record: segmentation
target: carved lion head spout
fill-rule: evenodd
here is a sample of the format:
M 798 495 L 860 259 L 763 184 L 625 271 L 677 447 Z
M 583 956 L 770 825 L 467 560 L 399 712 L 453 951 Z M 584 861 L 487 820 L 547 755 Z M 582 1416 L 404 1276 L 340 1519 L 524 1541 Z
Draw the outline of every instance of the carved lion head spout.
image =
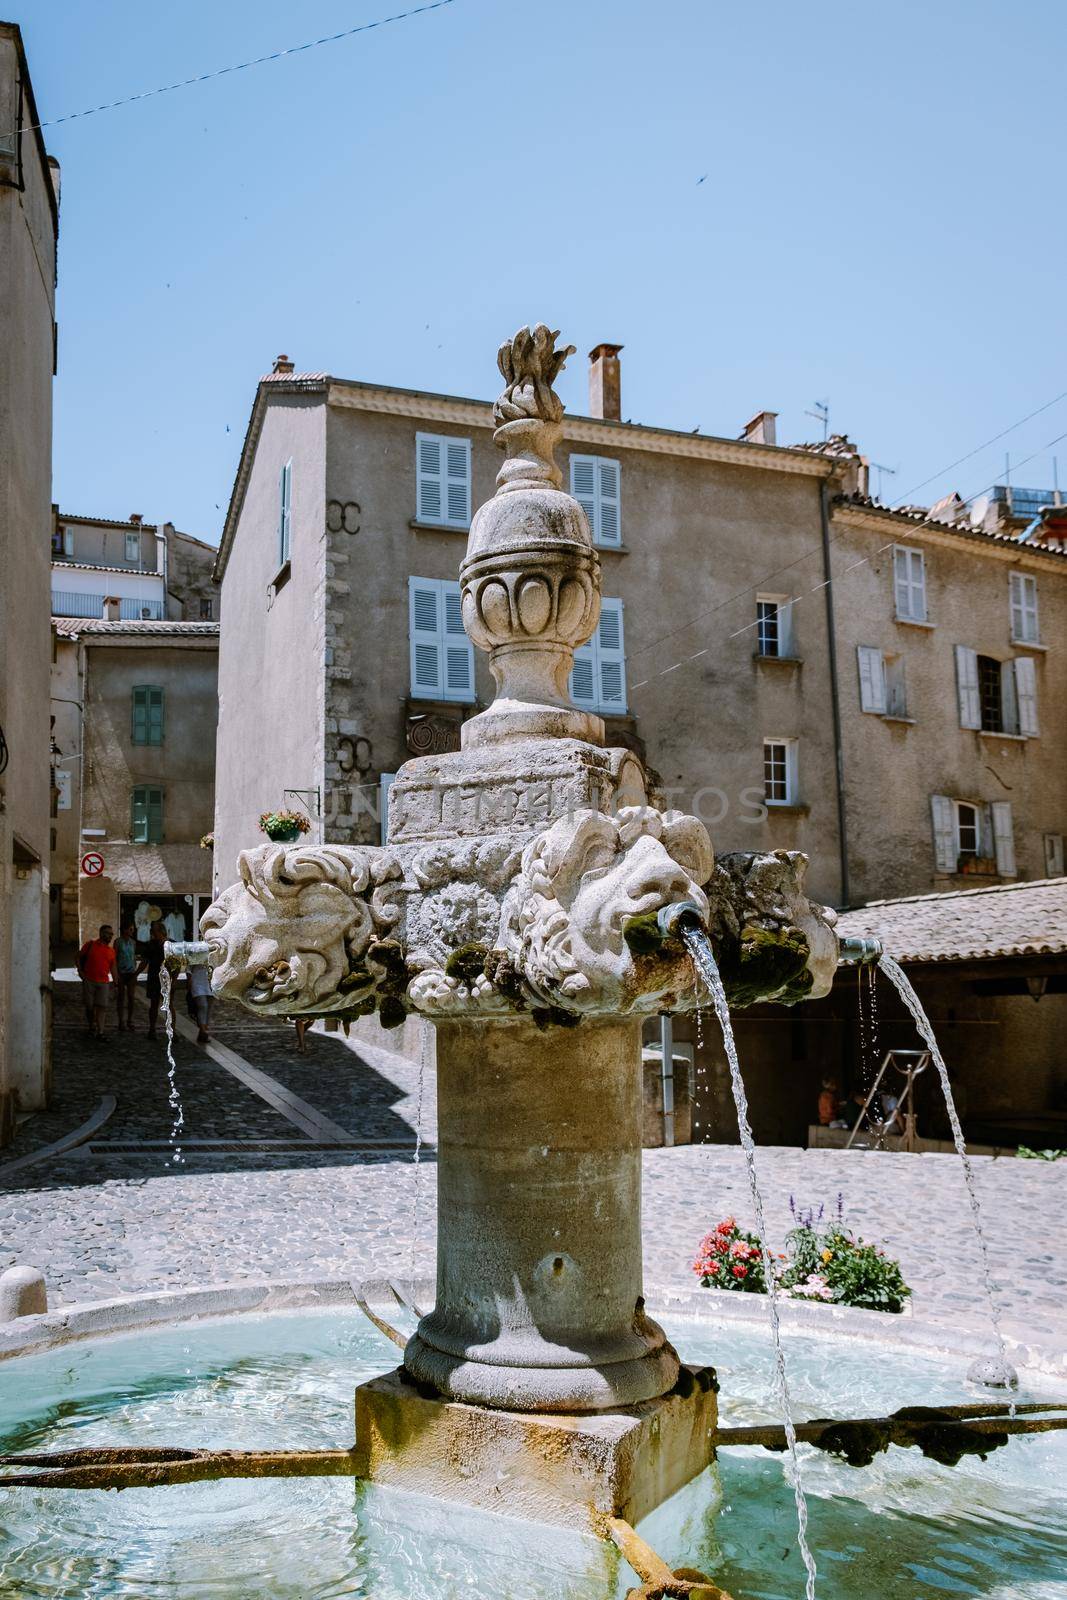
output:
M 654 991 L 644 990 L 650 973 L 636 964 L 624 934 L 629 921 L 681 900 L 691 900 L 705 914 L 708 904 L 701 886 L 712 873 L 714 857 L 707 831 L 695 817 L 635 805 L 612 815 L 582 809 L 558 820 L 525 847 L 519 873 L 503 904 L 499 942 L 527 987 L 548 1002 L 576 1012 L 605 1013 L 654 1008 L 659 999 L 680 981 L 670 962 L 656 964 Z
M 284 1015 L 340 1009 L 352 1003 L 353 969 L 357 974 L 372 939 L 386 931 L 399 913 L 388 904 L 390 880 L 399 877 L 400 867 L 388 852 L 328 846 L 289 847 L 265 844 L 239 855 L 241 881 L 223 892 L 201 919 L 201 933 L 211 947 L 214 992 L 270 1014 Z M 374 976 L 367 972 L 365 988 L 373 986 Z

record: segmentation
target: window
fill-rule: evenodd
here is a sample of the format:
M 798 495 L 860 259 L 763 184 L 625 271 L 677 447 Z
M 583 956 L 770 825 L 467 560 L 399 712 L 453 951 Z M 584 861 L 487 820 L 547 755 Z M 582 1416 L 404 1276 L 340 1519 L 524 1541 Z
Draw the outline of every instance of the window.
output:
M 210 598 L 201 598 L 199 602 L 199 609 L 200 619 L 208 621 L 213 620 L 214 608 L 214 601 Z
M 139 745 L 159 745 L 163 744 L 164 720 L 164 690 L 157 686 L 137 686 L 132 689 L 132 724 L 131 735 L 132 743 Z
M 861 711 L 902 719 L 907 717 L 904 661 L 902 655 L 885 653 L 876 647 L 857 646 Z
M 471 464 L 470 439 L 436 435 L 416 433 L 417 521 L 465 529 L 469 527 L 471 512 Z
M 590 640 L 575 651 L 573 668 L 570 679 L 570 695 L 576 706 L 606 714 L 623 715 L 627 709 L 627 698 L 623 618 L 623 602 L 619 599 L 602 599 L 599 625 Z
M 125 537 L 125 561 L 139 564 L 141 557 L 141 537 L 140 532 L 126 532 Z
M 1012 811 L 1010 802 L 996 801 L 989 804 L 957 799 L 942 795 L 932 795 L 931 799 L 936 871 L 944 873 L 984 873 L 1012 878 L 1016 871 Z
M 897 620 L 923 623 L 927 621 L 924 555 L 922 551 L 911 547 L 894 546 L 894 559 L 895 609 Z
M 601 457 L 572 455 L 570 459 L 570 491 L 586 511 L 595 545 L 618 548 L 622 544 L 620 500 L 620 463 L 616 460 Z
M 797 742 L 792 740 L 766 739 L 763 745 L 764 771 L 764 799 L 768 806 L 796 805 L 797 787 Z
M 1064 839 L 1062 834 L 1045 834 L 1043 839 L 1045 866 L 1045 875 L 1050 878 L 1064 875 Z
M 283 567 L 290 561 L 291 551 L 291 495 L 292 459 L 281 467 L 279 478 L 278 561 L 279 568 Z
M 134 843 L 155 844 L 163 842 L 163 789 L 156 787 L 138 786 L 133 789 L 131 797 L 131 838 Z
M 454 581 L 410 577 L 409 582 L 409 636 L 411 697 L 472 703 L 475 699 L 473 649 L 463 629 L 459 583 Z
M 1013 572 L 1010 576 L 1010 602 L 1011 638 L 1013 643 L 1037 644 L 1039 640 L 1037 581 L 1034 576 Z
M 956 645 L 955 650 L 960 727 L 987 732 L 1035 737 L 1038 733 L 1035 666 L 1031 657 L 1020 657 L 1004 662 L 988 656 L 981 656 L 968 647 Z
M 792 602 L 788 597 L 768 595 L 758 595 L 756 604 L 757 614 L 757 652 L 759 656 L 773 658 L 793 658 L 792 624 Z
M 74 554 L 74 535 L 72 529 L 64 527 L 56 527 L 52 534 L 52 551 L 53 557 L 60 557 L 71 558 Z

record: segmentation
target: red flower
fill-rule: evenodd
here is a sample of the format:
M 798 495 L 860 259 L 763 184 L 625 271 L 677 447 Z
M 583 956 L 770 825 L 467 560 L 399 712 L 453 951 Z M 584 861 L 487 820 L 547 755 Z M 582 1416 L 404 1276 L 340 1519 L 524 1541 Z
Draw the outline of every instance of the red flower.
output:
M 713 1276 L 718 1274 L 720 1270 L 720 1262 L 713 1260 L 707 1264 L 707 1270 L 708 1274 Z
M 748 1276 L 748 1266 L 737 1264 L 732 1267 L 732 1273 L 735 1278 L 741 1280 Z
M 733 1231 L 736 1227 L 736 1219 L 732 1217 L 724 1218 L 717 1226 L 716 1232 L 720 1234 L 727 1234 Z

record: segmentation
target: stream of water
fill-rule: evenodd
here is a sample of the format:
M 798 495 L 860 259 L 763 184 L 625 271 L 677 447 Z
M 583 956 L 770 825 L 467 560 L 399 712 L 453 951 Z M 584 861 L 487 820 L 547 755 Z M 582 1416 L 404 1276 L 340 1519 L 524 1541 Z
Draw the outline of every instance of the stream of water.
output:
M 979 1253 L 981 1273 L 1000 1365 L 1008 1387 L 1014 1375 L 1007 1357 L 1003 1338 L 974 1173 L 966 1147 L 965 1137 L 956 1108 L 946 1065 L 940 1052 L 932 1026 L 909 980 L 897 962 L 887 954 L 880 956 L 879 965 L 901 997 L 930 1053 L 940 1079 L 955 1146 L 961 1165 Z
M 774 1388 L 784 1426 L 791 1466 L 797 1518 L 797 1543 L 806 1574 L 805 1590 L 806 1600 L 815 1600 L 816 1566 L 807 1540 L 808 1508 L 802 1477 L 788 1384 L 779 1315 L 774 1261 L 770 1252 L 762 1198 L 756 1171 L 755 1143 L 749 1118 L 747 1097 L 736 1048 L 727 1000 L 709 939 L 701 927 L 686 924 L 681 930 L 682 937 L 710 995 L 721 1028 L 729 1069 L 757 1234 L 760 1240 L 769 1308 L 774 1357 Z
M 423 1118 L 426 1075 L 432 1064 L 430 1058 L 433 1047 L 432 1024 L 424 1018 L 420 1039 L 418 1081 L 415 1114 L 415 1131 L 416 1139 L 413 1160 L 413 1188 L 411 1222 L 410 1275 L 413 1293 L 416 1280 L 417 1250 L 419 1234 L 421 1191 L 421 1156 L 423 1137 Z
M 184 1111 L 177 1084 L 176 1065 L 173 1051 L 174 1037 L 174 1021 L 171 1006 L 173 979 L 170 970 L 164 961 L 160 969 L 161 999 L 166 1040 L 166 1051 L 168 1067 L 169 1102 L 172 1114 L 172 1125 L 169 1137 L 173 1149 L 172 1164 L 183 1164 L 184 1160 L 180 1143 L 181 1130 L 184 1125 Z

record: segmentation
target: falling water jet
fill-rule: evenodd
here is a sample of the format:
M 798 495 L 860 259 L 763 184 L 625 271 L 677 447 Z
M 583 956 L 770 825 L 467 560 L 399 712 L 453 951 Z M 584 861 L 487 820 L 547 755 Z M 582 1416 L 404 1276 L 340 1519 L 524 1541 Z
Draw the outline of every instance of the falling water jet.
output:
M 1018 1374 L 1007 1358 L 1000 1322 L 975 1178 L 955 1103 L 947 1070 L 931 1024 L 912 985 L 900 966 L 892 957 L 883 952 L 878 963 L 898 992 L 930 1052 L 940 1079 L 956 1150 L 960 1160 L 979 1253 L 982 1278 L 997 1350 L 997 1359 L 978 1358 L 968 1370 L 968 1380 L 989 1387 L 1012 1389 L 1018 1386 Z
M 664 934 L 675 932 L 681 937 L 711 998 L 722 1031 L 757 1232 L 761 1248 L 770 1315 L 775 1367 L 774 1386 L 781 1413 L 792 1472 L 797 1518 L 797 1544 L 806 1574 L 805 1590 L 806 1600 L 815 1600 L 816 1567 L 807 1539 L 808 1511 L 799 1458 L 783 1348 L 774 1265 L 769 1246 L 762 1196 L 756 1171 L 755 1143 L 749 1118 L 747 1096 L 739 1063 L 727 998 L 699 908 L 690 902 L 680 902 L 659 912 L 659 921 Z
M 180 1131 L 184 1125 L 184 1111 L 177 1083 L 176 1063 L 173 1051 L 174 1039 L 174 1022 L 171 1004 L 173 977 L 165 960 L 160 970 L 161 1003 L 164 1013 L 164 1022 L 168 1068 L 168 1097 L 173 1119 L 169 1139 L 173 1147 L 172 1164 L 183 1164 L 184 1159 L 179 1141 Z

